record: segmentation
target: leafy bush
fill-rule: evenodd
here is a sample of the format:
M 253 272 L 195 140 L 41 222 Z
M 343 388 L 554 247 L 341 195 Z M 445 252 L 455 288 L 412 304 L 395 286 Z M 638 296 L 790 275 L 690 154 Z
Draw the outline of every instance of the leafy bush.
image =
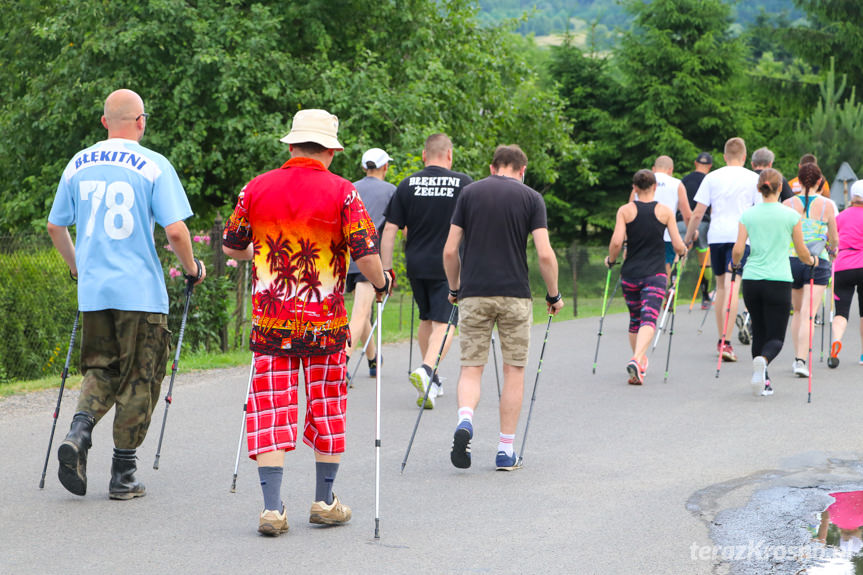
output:
M 234 293 L 236 282 L 232 277 L 236 268 L 229 265 L 224 266 L 225 273 L 217 276 L 216 271 L 215 256 L 222 257 L 220 246 L 211 247 L 211 237 L 202 232 L 193 236 L 193 247 L 196 257 L 204 263 L 208 274 L 203 283 L 195 287 L 192 295 L 184 334 L 183 349 L 189 351 L 213 351 L 222 348 L 223 332 L 225 336 L 225 348 L 229 347 L 226 334 L 235 303 Z M 169 319 L 169 327 L 173 333 L 173 345 L 176 345 L 181 325 L 185 301 L 185 282 L 182 269 L 176 257 L 170 250 L 169 245 L 165 241 L 159 252 L 166 275 L 166 281 L 170 304 Z
M 62 372 L 76 310 L 76 284 L 69 279 L 68 269 L 57 252 L 40 241 L 36 241 L 40 246 L 0 254 L 0 314 L 3 318 L 0 328 L 0 382 L 22 379 L 33 379 Z M 69 372 L 77 371 L 77 353 L 74 353 Z M 11 246 L 10 238 L 3 238 L 2 245 Z

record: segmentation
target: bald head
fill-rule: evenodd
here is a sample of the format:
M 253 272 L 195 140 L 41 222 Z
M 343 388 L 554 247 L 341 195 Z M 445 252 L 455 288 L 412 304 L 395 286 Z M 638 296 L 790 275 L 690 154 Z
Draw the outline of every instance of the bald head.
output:
M 661 172 L 670 175 L 673 173 L 674 165 L 673 160 L 669 156 L 663 155 L 656 158 L 653 168 L 653 172 Z
M 108 138 L 123 138 L 139 141 L 143 135 L 146 123 L 144 115 L 144 104 L 142 99 L 136 92 L 126 89 L 120 89 L 111 93 L 107 98 L 104 105 L 104 114 L 102 118 L 103 125 L 108 131 Z

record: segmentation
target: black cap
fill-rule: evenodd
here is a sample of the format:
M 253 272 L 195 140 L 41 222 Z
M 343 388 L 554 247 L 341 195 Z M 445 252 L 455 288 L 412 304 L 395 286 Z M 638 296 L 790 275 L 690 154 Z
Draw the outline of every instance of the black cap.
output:
M 707 152 L 701 152 L 697 157 L 695 161 L 697 163 L 702 164 L 713 165 L 713 159 L 711 154 Z

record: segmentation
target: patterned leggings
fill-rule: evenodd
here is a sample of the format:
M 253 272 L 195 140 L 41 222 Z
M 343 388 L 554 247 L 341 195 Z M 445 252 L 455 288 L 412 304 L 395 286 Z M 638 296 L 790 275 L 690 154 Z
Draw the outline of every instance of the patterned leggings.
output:
M 622 289 L 630 314 L 629 333 L 637 333 L 640 327 L 644 326 L 655 327 L 666 291 L 667 276 L 664 272 L 657 275 L 640 278 L 621 278 Z

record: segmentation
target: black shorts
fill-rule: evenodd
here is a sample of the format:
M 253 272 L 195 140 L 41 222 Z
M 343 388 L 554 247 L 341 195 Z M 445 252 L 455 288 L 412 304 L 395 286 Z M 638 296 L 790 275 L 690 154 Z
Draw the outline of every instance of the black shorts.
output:
M 357 283 L 368 282 L 369 280 L 361 273 L 357 272 L 347 274 L 346 278 L 345 289 L 345 293 L 352 293 L 355 288 Z
M 790 263 L 793 280 L 792 289 L 801 289 L 804 284 L 808 284 L 811 276 L 810 266 L 805 265 L 796 257 L 790 257 Z M 829 261 L 819 257 L 819 263 L 814 272 L 814 285 L 825 286 L 829 283 L 831 273 L 831 265 Z
M 834 286 L 833 288 L 836 300 L 836 315 L 848 319 L 852 300 L 856 287 L 858 299 L 858 310 L 861 317 L 863 317 L 863 268 L 855 268 L 846 270 L 836 271 L 834 274 Z
M 415 301 L 419 310 L 419 320 L 429 320 L 440 323 L 448 323 L 453 307 L 448 301 L 449 287 L 447 280 L 425 279 L 409 279 Z M 453 324 L 457 326 L 458 315 L 456 311 Z
M 735 243 L 716 243 L 714 244 L 709 244 L 711 269 L 716 277 L 721 276 L 728 271 L 732 258 L 732 250 Z M 744 266 L 750 252 L 750 246 L 746 245 L 740 264 Z

